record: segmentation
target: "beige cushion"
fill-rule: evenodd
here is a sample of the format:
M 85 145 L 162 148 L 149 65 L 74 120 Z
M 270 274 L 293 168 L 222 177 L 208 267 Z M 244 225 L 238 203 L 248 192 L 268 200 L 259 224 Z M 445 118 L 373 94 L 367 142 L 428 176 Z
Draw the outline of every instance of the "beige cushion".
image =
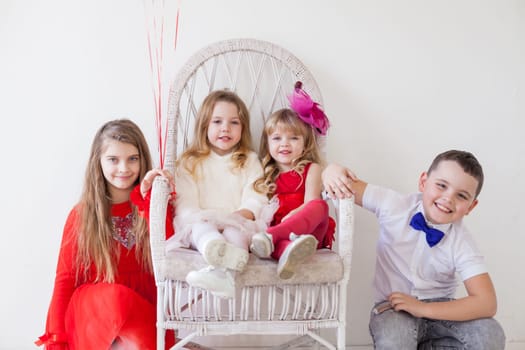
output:
M 250 286 L 283 284 L 319 284 L 323 283 L 336 282 L 342 279 L 343 275 L 343 265 L 341 257 L 333 251 L 326 249 L 322 249 L 317 251 L 315 255 L 303 262 L 293 277 L 287 280 L 282 280 L 277 277 L 277 261 L 266 259 L 259 259 L 251 253 L 248 265 L 243 272 L 237 274 L 236 279 L 237 286 Z M 185 281 L 185 278 L 189 271 L 201 269 L 208 266 L 199 252 L 190 249 L 181 248 L 167 253 L 164 268 L 161 272 L 168 279 Z

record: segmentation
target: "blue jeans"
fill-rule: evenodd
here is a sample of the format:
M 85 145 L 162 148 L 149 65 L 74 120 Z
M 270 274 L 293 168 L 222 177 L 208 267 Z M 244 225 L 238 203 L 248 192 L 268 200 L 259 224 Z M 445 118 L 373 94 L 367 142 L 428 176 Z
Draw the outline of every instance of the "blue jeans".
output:
M 372 311 L 369 325 L 375 349 L 384 350 L 390 349 L 395 350 L 435 350 L 439 349 L 458 350 L 503 350 L 505 346 L 505 337 L 503 329 L 494 318 L 486 318 L 467 321 L 448 321 L 417 318 L 403 311 L 397 312 L 391 309 L 376 315 Z M 446 301 L 451 299 L 433 299 L 423 301 Z

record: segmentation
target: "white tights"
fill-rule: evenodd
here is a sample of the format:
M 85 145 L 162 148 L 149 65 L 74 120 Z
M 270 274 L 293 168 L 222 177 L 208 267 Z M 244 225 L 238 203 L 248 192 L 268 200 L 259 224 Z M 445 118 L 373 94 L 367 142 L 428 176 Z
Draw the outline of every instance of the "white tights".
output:
M 247 251 L 249 250 L 249 245 L 252 238 L 247 235 L 236 228 L 231 226 L 226 227 L 221 234 L 214 224 L 207 222 L 200 222 L 202 223 L 197 223 L 192 226 L 191 243 L 192 247 L 197 250 L 202 254 L 203 254 L 206 243 L 212 240 L 224 240 L 238 247 Z

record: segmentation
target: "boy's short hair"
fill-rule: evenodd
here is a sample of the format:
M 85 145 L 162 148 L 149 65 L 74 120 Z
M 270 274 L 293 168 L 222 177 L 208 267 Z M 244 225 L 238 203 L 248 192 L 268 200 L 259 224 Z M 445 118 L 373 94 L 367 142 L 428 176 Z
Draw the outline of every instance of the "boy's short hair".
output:
M 450 150 L 439 154 L 435 157 L 427 172 L 429 174 L 438 167 L 439 163 L 447 160 L 454 161 L 459 164 L 466 173 L 474 177 L 478 181 L 478 185 L 476 191 L 476 196 L 477 198 L 483 186 L 484 176 L 482 167 L 476 158 L 472 153 L 466 151 L 454 150 Z

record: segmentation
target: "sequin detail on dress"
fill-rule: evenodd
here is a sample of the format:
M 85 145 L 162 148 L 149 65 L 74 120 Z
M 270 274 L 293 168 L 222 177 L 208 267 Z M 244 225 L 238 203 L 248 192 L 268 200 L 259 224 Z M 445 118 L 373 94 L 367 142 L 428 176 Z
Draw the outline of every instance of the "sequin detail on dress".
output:
M 131 229 L 133 222 L 133 218 L 132 213 L 130 213 L 124 217 L 116 216 L 112 217 L 113 229 L 113 235 L 114 239 L 118 241 L 125 247 L 129 250 L 135 245 L 135 236 Z

